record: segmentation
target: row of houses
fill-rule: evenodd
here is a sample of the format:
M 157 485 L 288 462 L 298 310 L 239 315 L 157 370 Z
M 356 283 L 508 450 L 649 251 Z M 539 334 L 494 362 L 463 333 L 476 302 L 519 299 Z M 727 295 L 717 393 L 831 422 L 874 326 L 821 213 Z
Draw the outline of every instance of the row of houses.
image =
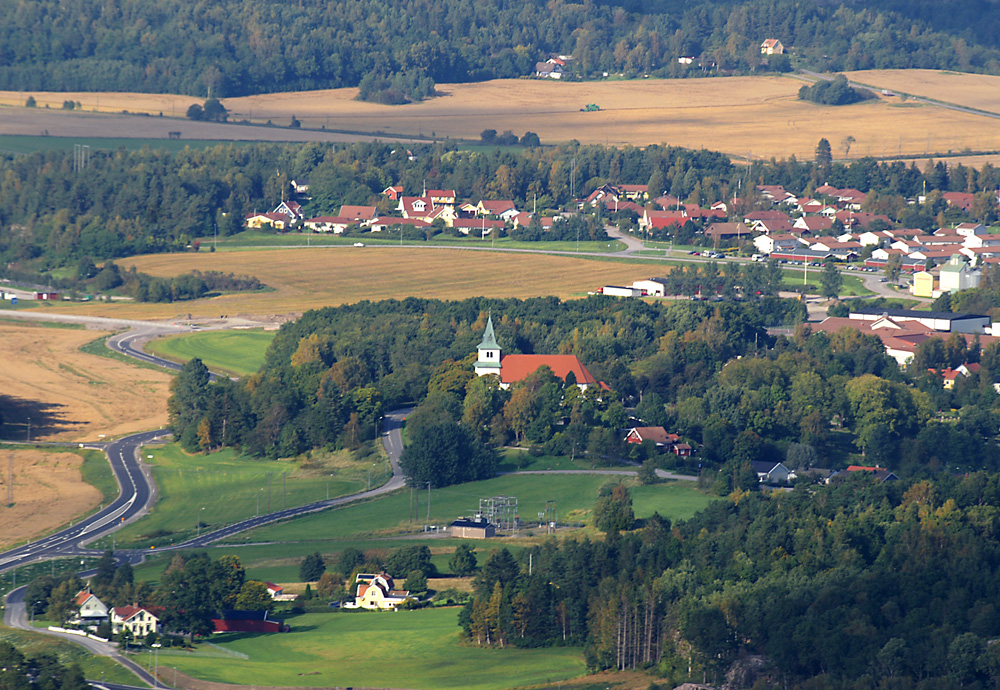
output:
M 990 317 L 985 315 L 893 309 L 860 309 L 850 313 L 849 317 L 828 317 L 821 322 L 811 326 L 812 330 L 833 333 L 847 327 L 878 337 L 884 346 L 886 354 L 893 358 L 901 368 L 905 368 L 912 360 L 921 344 L 932 338 L 944 338 L 956 334 L 965 340 L 968 348 L 977 340 L 982 349 L 1000 339 L 1000 323 L 992 323 Z M 950 387 L 957 376 L 968 375 L 973 371 L 968 369 L 952 376 Z
M 827 484 L 835 483 L 860 474 L 869 476 L 876 482 L 895 481 L 899 478 L 890 470 L 877 466 L 870 466 L 852 465 L 843 470 L 836 471 L 823 468 L 813 468 L 797 473 L 778 461 L 752 461 L 751 466 L 760 483 L 770 485 L 785 485 L 800 477 Z

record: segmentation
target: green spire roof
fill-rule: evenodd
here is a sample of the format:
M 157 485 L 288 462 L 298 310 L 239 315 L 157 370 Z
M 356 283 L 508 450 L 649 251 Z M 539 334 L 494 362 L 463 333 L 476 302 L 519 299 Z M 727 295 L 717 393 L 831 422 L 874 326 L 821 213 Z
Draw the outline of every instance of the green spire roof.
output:
M 491 349 L 499 349 L 499 346 L 496 340 L 491 316 L 489 316 L 482 341 L 478 346 L 478 350 Z

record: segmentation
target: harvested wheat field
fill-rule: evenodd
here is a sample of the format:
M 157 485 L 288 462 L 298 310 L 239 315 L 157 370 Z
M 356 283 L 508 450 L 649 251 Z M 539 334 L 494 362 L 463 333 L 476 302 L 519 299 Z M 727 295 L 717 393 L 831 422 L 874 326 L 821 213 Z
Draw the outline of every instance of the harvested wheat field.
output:
M 272 94 L 222 100 L 234 119 L 287 125 L 294 115 L 309 131 L 189 122 L 179 116 L 194 99 L 179 96 L 116 93 L 98 94 L 34 94 L 36 100 L 60 105 L 63 99 L 81 100 L 84 111 L 101 110 L 177 114 L 179 119 L 151 117 L 106 116 L 35 110 L 53 136 L 165 136 L 165 131 L 182 131 L 183 138 L 245 139 L 281 137 L 326 140 L 338 135 L 316 130 L 323 127 L 380 137 L 450 137 L 477 140 L 484 129 L 510 130 L 519 135 L 533 130 L 545 144 L 569 141 L 618 145 L 668 144 L 721 151 L 738 156 L 812 158 L 817 141 L 824 136 L 832 143 L 835 157 L 915 155 L 953 151 L 1000 149 L 1000 130 L 990 118 L 892 97 L 834 109 L 796 100 L 803 81 L 790 75 L 696 79 L 575 82 L 525 79 L 438 85 L 440 96 L 421 103 L 391 106 L 356 101 L 357 88 Z M 27 92 L 0 92 L 0 103 L 22 104 Z M 0 121 L 0 133 L 5 133 L 5 124 L 20 108 L 9 108 Z M 193 134 L 188 130 L 196 125 L 213 128 L 211 133 Z M 601 112 L 579 112 L 589 102 L 601 105 Z M 855 142 L 848 153 L 839 143 L 852 136 Z M 240 129 L 239 136 L 225 134 L 228 128 Z
M 850 80 L 881 89 L 938 100 L 944 102 L 996 113 L 1000 113 L 1000 76 L 920 69 L 907 70 L 903 69 L 857 71 L 844 73 Z
M 150 255 L 123 260 L 119 263 L 162 278 L 196 270 L 215 270 L 256 276 L 275 291 L 255 294 L 234 294 L 175 304 L 102 304 L 86 303 L 61 305 L 60 309 L 69 313 L 115 316 L 126 318 L 171 319 L 191 317 L 217 317 L 221 314 L 266 316 L 301 312 L 308 309 L 368 300 L 414 297 L 460 299 L 472 296 L 531 297 L 552 295 L 567 298 L 581 295 L 607 284 L 620 284 L 652 275 L 664 268 L 545 255 L 461 250 L 383 247 L 371 248 L 340 247 L 336 248 L 287 249 L 203 254 Z
M 77 348 L 105 334 L 95 331 L 17 325 L 2 323 L 0 329 L 0 392 L 4 416 L 3 435 L 4 439 L 21 440 L 27 439 L 29 418 L 31 440 L 98 441 L 100 434 L 113 436 L 161 427 L 167 423 L 166 402 L 170 377 L 168 373 L 136 367 L 130 364 L 80 352 Z
M 80 469 L 84 459 L 73 453 L 49 453 L 35 450 L 0 451 L 0 496 L 3 504 L 0 508 L 0 549 L 63 525 L 98 505 L 102 494 L 95 488 L 83 482 Z M 13 477 L 13 506 L 7 506 L 8 486 L 8 459 L 12 459 Z
M 354 101 L 355 89 L 265 95 L 226 100 L 226 106 L 240 117 L 269 118 L 277 122 L 296 116 L 305 126 L 388 132 L 401 134 L 476 139 L 484 129 L 511 130 L 517 135 L 533 130 L 545 144 L 573 139 L 586 143 L 642 145 L 660 143 L 715 150 L 739 156 L 812 158 L 817 141 L 824 136 L 833 144 L 835 156 L 847 155 L 837 144 L 849 136 L 854 138 L 850 156 L 918 154 L 964 148 L 1000 148 L 1000 131 L 990 119 L 928 105 L 900 106 L 896 98 L 834 108 L 799 101 L 796 94 L 804 82 L 789 75 L 700 79 L 587 82 L 557 82 L 546 80 L 507 80 L 439 86 L 441 97 L 402 106 L 385 106 Z M 601 112 L 579 112 L 587 102 L 601 105 Z

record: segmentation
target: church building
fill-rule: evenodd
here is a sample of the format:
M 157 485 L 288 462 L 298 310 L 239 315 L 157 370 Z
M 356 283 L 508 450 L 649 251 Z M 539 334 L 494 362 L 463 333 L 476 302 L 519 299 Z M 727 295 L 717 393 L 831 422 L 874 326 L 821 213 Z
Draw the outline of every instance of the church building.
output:
M 501 354 L 501 349 L 496 340 L 491 316 L 489 317 L 482 341 L 477 347 L 478 357 L 475 367 L 475 372 L 478 376 L 491 375 L 498 375 L 500 379 L 500 388 L 507 389 L 513 384 L 526 378 L 543 366 L 548 366 L 556 377 L 565 380 L 568 374 L 572 372 L 580 389 L 585 390 L 591 386 L 597 386 L 603 389 L 608 389 L 607 385 L 597 380 L 575 355 Z

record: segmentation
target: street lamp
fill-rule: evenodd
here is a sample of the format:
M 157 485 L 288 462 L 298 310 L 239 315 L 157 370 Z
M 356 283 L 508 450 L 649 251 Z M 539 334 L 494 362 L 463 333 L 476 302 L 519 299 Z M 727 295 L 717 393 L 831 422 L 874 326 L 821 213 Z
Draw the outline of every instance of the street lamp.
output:
M 200 513 L 206 509 L 204 507 L 200 508 L 200 509 L 198 513 L 197 528 L 197 536 L 200 537 L 200 530 L 202 522 Z

